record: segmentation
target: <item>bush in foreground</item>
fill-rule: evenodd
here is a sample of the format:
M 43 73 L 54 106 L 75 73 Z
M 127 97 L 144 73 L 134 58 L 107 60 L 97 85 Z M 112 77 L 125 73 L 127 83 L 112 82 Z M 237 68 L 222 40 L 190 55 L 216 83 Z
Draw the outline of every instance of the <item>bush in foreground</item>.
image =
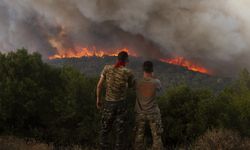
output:
M 20 137 L 29 137 L 47 143 L 54 143 L 54 145 L 61 145 L 84 144 L 95 145 L 97 138 L 99 121 L 98 114 L 95 107 L 95 93 L 96 79 L 86 77 L 79 72 L 69 67 L 57 68 L 53 68 L 42 61 L 40 54 L 34 53 L 29 55 L 26 49 L 22 49 L 15 52 L 11 52 L 7 54 L 0 54 L 0 134 L 13 135 Z
M 163 139 L 167 146 L 172 145 L 186 144 L 192 142 L 196 137 L 205 132 L 208 127 L 208 118 L 213 116 L 206 116 L 209 108 L 211 99 L 213 98 L 211 93 L 207 90 L 193 90 L 186 86 L 180 86 L 168 90 L 165 95 L 160 98 L 159 105 L 161 110 L 164 129 Z

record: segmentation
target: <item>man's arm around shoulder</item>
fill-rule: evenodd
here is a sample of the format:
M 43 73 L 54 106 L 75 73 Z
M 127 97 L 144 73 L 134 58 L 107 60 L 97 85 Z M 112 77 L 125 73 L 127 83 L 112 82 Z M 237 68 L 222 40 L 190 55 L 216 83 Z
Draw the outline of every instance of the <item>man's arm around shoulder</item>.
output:
M 156 78 L 155 81 L 156 79 L 156 87 L 157 91 L 161 91 L 162 89 L 162 85 L 160 80 Z

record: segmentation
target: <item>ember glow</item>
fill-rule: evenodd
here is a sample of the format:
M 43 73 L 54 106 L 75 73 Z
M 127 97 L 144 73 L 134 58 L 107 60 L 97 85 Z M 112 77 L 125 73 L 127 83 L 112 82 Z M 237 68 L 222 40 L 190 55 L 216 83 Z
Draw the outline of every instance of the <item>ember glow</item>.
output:
M 165 59 L 160 59 L 160 61 L 165 62 L 167 63 L 176 65 L 181 66 L 193 71 L 202 73 L 207 74 L 212 74 L 210 73 L 212 72 L 207 69 L 196 64 L 191 62 L 191 61 L 184 59 L 186 58 L 180 57 L 175 57 L 177 58 Z
M 60 50 L 58 50 L 58 53 L 49 57 L 49 59 L 55 59 L 72 58 L 91 57 L 95 56 L 96 57 L 115 56 L 117 56 L 119 52 L 124 51 L 129 52 L 127 53 L 131 56 L 137 57 L 138 55 L 133 51 L 127 48 L 123 48 L 110 50 L 102 49 L 98 49 L 94 46 L 92 47 L 82 47 L 84 48 L 79 47 L 74 49 Z M 211 72 L 207 69 L 196 64 L 191 61 L 187 60 L 183 57 L 175 57 L 177 58 L 164 59 L 166 58 L 158 59 L 162 62 L 163 62 L 184 67 L 188 69 L 189 70 L 206 74 L 211 74 Z

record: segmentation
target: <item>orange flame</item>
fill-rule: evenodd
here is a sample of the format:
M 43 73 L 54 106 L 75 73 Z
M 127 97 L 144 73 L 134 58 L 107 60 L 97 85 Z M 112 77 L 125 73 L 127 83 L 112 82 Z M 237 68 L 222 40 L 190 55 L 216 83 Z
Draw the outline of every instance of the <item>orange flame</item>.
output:
M 181 66 L 193 71 L 202 73 L 207 74 L 211 74 L 211 72 L 207 69 L 191 62 L 191 61 L 184 59 L 186 58 L 180 57 L 175 57 L 177 58 L 165 59 L 160 59 L 160 61 L 167 63 L 176 65 Z
M 129 52 L 127 53 L 131 56 L 137 56 L 136 53 L 135 53 L 127 48 L 116 49 L 114 50 L 109 51 L 104 49 L 102 50 L 96 50 L 96 48 L 94 47 L 90 48 L 87 47 L 83 48 L 77 48 L 74 50 L 68 49 L 70 50 L 60 50 L 57 52 L 59 53 L 52 56 L 49 56 L 49 59 L 55 59 L 70 58 L 74 58 L 89 57 L 96 56 L 96 57 L 113 56 L 117 56 L 119 52 L 124 51 Z
M 137 57 L 138 55 L 132 50 L 127 48 L 115 49 L 111 50 L 101 49 L 97 50 L 96 47 L 92 46 L 94 47 L 87 47 L 81 48 L 83 47 L 78 47 L 74 49 L 67 49 L 69 50 L 62 49 L 57 51 L 58 53 L 49 57 L 49 59 L 53 59 L 72 58 L 90 57 L 94 56 L 98 57 L 111 56 L 117 56 L 120 51 L 126 51 L 131 56 Z M 187 68 L 189 70 L 206 74 L 211 74 L 211 72 L 207 69 L 196 64 L 182 57 L 175 57 L 177 58 L 168 59 L 164 59 L 166 58 L 158 59 L 162 62 L 163 62 L 180 66 Z M 62 45 L 56 41 L 51 40 L 50 42 L 56 47 L 62 47 Z

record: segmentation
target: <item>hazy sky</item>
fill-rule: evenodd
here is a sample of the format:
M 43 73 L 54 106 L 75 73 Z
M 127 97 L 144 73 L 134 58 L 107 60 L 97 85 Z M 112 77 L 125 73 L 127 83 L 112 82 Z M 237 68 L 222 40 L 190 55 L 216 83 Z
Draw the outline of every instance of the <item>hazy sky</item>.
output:
M 87 46 L 94 45 L 100 48 L 117 48 L 128 47 L 136 50 L 139 55 L 147 57 L 167 57 L 182 56 L 215 71 L 217 73 L 223 75 L 231 75 L 235 74 L 243 67 L 250 69 L 250 0 L 136 0 L 0 0 L 0 51 L 8 51 L 23 47 L 27 48 L 31 51 L 39 51 L 45 58 L 56 53 L 58 47 L 73 49 L 80 46 Z

